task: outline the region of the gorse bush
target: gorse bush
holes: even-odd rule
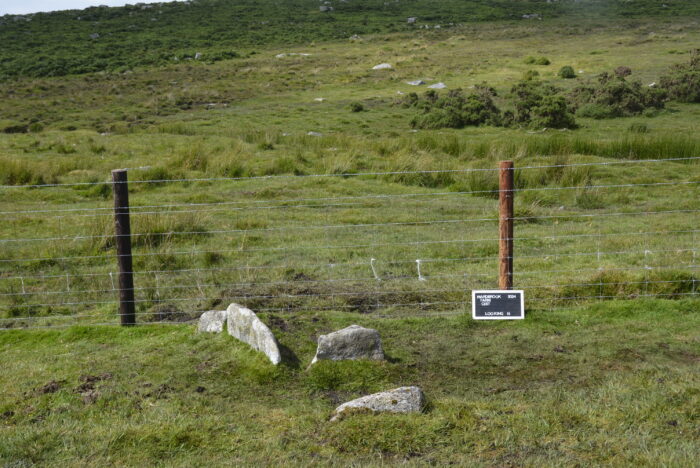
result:
[[[445,95],[441,97],[434,90],[429,90],[422,99],[416,99],[416,95],[409,95],[408,100],[411,105],[419,109],[420,113],[411,120],[411,127],[425,129],[452,128],[461,128],[468,126],[490,125],[495,126],[501,125],[501,113],[492,99],[497,95],[494,89],[486,86],[477,86],[473,92],[467,95],[461,89],[451,90]]]
[[[558,72],[558,76],[564,79],[571,79],[576,78],[576,74],[574,70],[571,66],[567,65],[568,66],[563,66]]]
[[[536,128],[577,128],[574,117],[565,98],[558,94],[559,90],[551,85],[536,81],[521,81],[512,87],[510,95],[514,105],[513,123],[522,124]]]
[[[697,49],[692,52],[689,63],[685,64],[679,64],[673,67],[669,73],[660,79],[661,87],[667,90],[669,98],[680,102],[695,103],[700,103],[700,49]]]
[[[541,65],[545,66],[551,64],[551,61],[546,57],[543,56],[539,57],[529,56],[525,58],[524,63],[527,64]]]
[[[667,93],[662,89],[644,86],[638,81],[628,81],[624,78],[632,72],[626,67],[618,67],[613,74],[605,72],[599,76],[597,82],[581,85],[572,90],[569,96],[571,102],[576,109],[576,116],[600,119],[605,118],[622,117],[638,115],[648,109],[663,109]]]

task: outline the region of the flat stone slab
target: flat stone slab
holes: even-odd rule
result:
[[[445,83],[440,82],[432,85],[428,86],[429,89],[444,89],[448,87],[444,84]]]
[[[366,410],[374,412],[409,413],[421,412],[425,404],[425,398],[422,391],[419,387],[411,386],[409,387],[402,387],[387,391],[365,396],[345,403],[337,407],[331,420],[334,421],[355,410]]]
[[[355,360],[359,359],[380,360],[384,360],[384,354],[379,333],[377,330],[365,328],[357,325],[351,325],[351,326],[329,334],[319,336],[317,351],[315,356],[311,363],[313,364],[320,360]]]
[[[392,69],[393,68],[391,64],[387,63],[381,63],[371,68],[374,70]]]
[[[206,311],[200,317],[198,327],[198,332],[221,333],[223,330],[227,315],[226,311]]]
[[[277,341],[271,331],[257,316],[253,311],[237,304],[231,304],[226,311],[226,317],[228,324],[228,333],[232,336],[249,345],[254,349],[264,353],[275,366],[281,362],[281,356]]]

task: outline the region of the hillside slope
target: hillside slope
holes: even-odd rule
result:
[[[212,62],[253,53],[256,47],[278,44],[298,44],[349,37],[355,34],[383,33],[414,30],[418,28],[444,28],[457,23],[500,20],[529,21],[559,17],[582,18],[612,18],[658,16],[668,17],[700,15],[700,4],[696,2],[641,0],[632,2],[619,0],[560,1],[551,3],[540,0],[413,0],[390,2],[375,0],[361,0],[324,2],[334,10],[322,12],[317,0],[195,0],[188,2],[174,2],[113,8],[103,7],[19,16],[0,17],[0,80],[22,76],[41,77],[104,71],[123,71],[137,66],[160,65],[193,59],[200,53],[199,60]],[[415,24],[408,24],[407,17],[417,17]],[[526,20],[522,15],[537,15]]]

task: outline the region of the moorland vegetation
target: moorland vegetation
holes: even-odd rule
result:
[[[0,354],[4,366],[0,397],[0,465],[382,465],[559,466],[563,465],[690,466],[699,458],[698,447],[697,231],[700,165],[697,45],[700,41],[697,1],[469,1],[333,2],[334,11],[319,12],[319,2],[228,2],[211,0],[0,18],[0,226],[0,329]],[[527,319],[518,323],[477,323],[467,318],[470,289],[496,286],[498,160],[515,160],[516,286],[526,288]],[[116,322],[113,205],[109,175],[114,168],[129,168],[138,328],[97,327]],[[279,368],[228,336],[195,336],[191,323],[201,311],[223,308],[238,301],[260,313],[287,351]],[[306,370],[318,336],[354,323],[379,329],[389,362],[338,362]],[[425,413],[413,415],[360,415],[332,424],[327,421],[334,406],[353,397],[401,385],[421,385],[430,399]],[[444,82],[446,90],[424,92],[419,87]]]

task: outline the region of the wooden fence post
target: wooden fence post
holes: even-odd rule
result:
[[[127,170],[122,169],[112,171],[114,203],[116,246],[119,271],[119,313],[122,326],[131,326],[136,324],[131,242],[131,235],[128,190]]]
[[[505,290],[512,289],[513,285],[513,231],[514,165],[513,161],[501,161],[499,165],[499,288]]]

